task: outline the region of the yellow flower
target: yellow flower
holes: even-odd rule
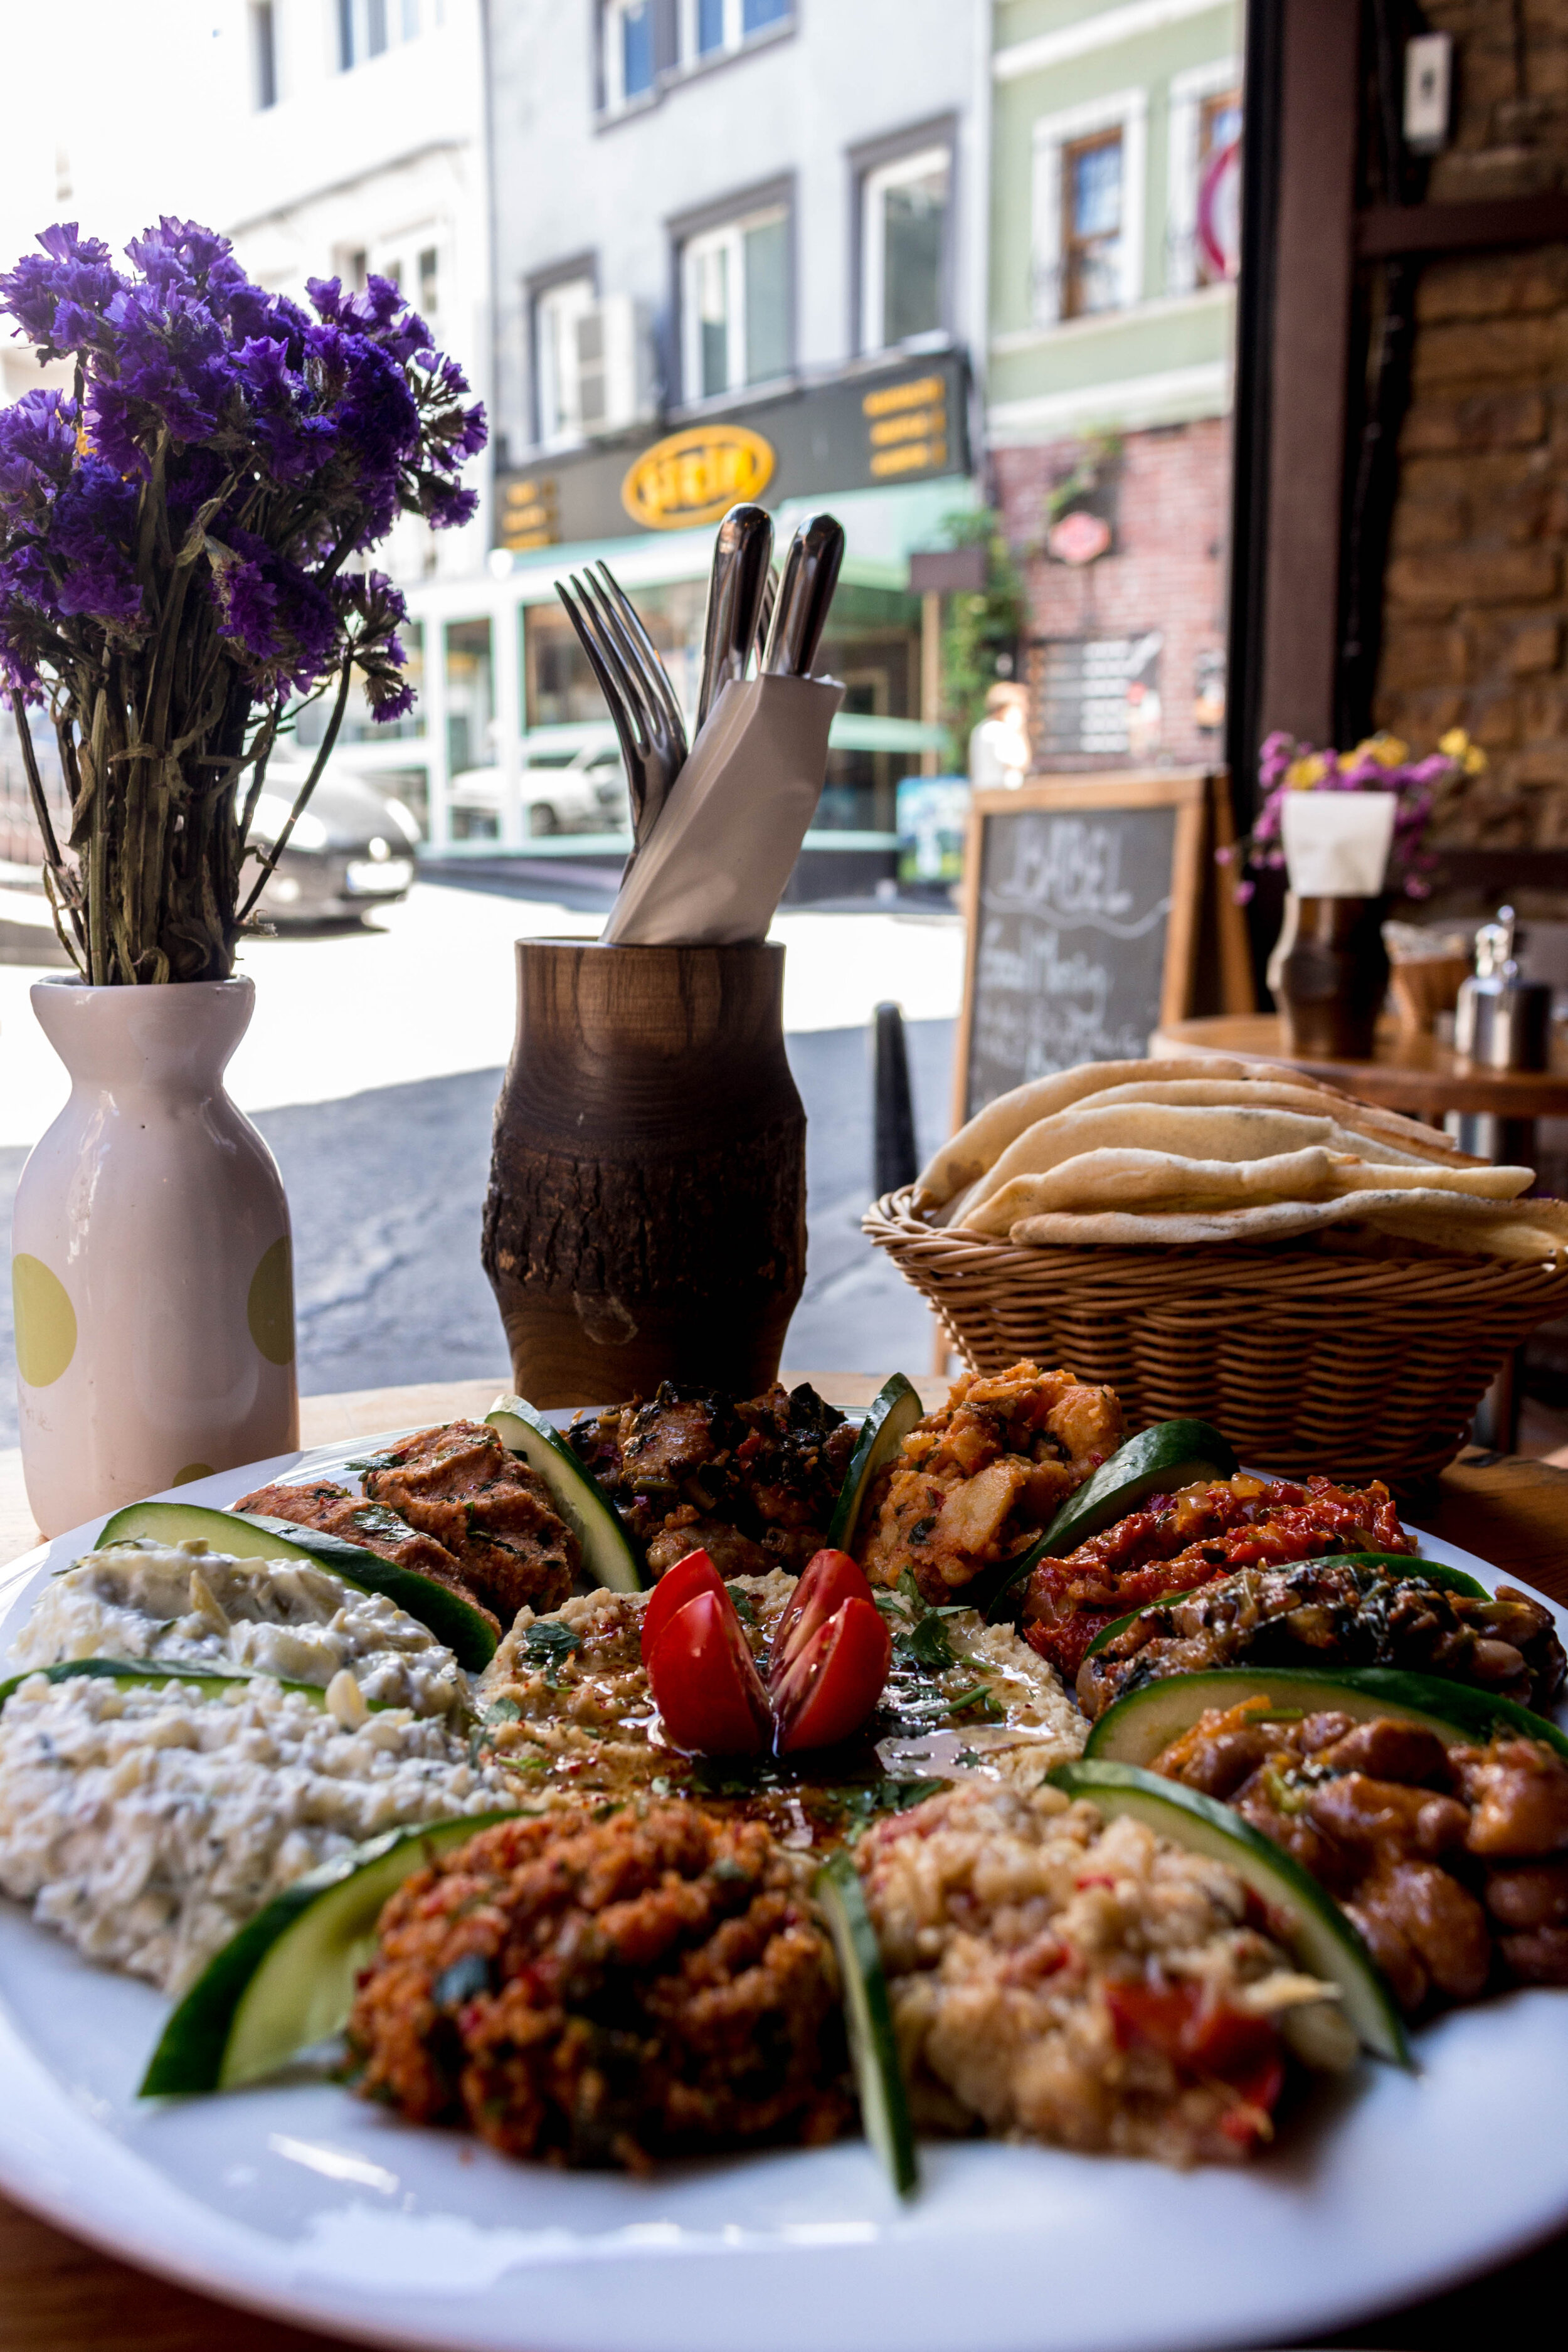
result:
[[[1287,788],[1293,791],[1312,789],[1326,773],[1327,763],[1323,754],[1314,753],[1298,758],[1287,768],[1284,780]]]
[[[1479,745],[1472,744],[1466,730],[1457,727],[1448,730],[1439,740],[1438,750],[1461,768],[1466,774],[1474,775],[1483,772],[1488,765],[1487,756]]]
[[[1409,757],[1408,745],[1383,730],[1359,743],[1349,756],[1346,764],[1352,766],[1365,760],[1370,760],[1385,768],[1398,767]]]

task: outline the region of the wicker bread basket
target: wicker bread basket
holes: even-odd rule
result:
[[[863,1228],[932,1306],[970,1369],[996,1371],[1026,1357],[1116,1389],[1130,1432],[1163,1418],[1201,1416],[1223,1432],[1245,1461],[1279,1470],[1384,1480],[1405,1494],[1433,1477],[1460,1452],[1476,1406],[1510,1351],[1541,1323],[1568,1313],[1568,1271],[1483,1258],[1373,1258],[1324,1255],[1295,1244],[1149,1248],[1023,1246],[922,1222],[905,1190],[887,1194],[866,1213]]]

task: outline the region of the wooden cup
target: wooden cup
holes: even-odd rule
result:
[[[539,1406],[600,1403],[651,1393],[664,1379],[756,1394],[776,1377],[787,1325],[804,1286],[805,1255],[805,1113],[786,1060],[782,1024],[782,946],[645,947],[531,939],[518,941],[519,1005],[515,1044],[497,1108],[481,1255],[506,1327],[517,1391]]]

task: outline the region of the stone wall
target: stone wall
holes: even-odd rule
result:
[[[1412,396],[1401,439],[1401,476],[1387,576],[1375,719],[1425,751],[1451,726],[1464,726],[1488,751],[1487,772],[1465,781],[1438,813],[1438,838],[1453,846],[1568,846],[1568,687],[1564,625],[1568,604],[1568,246],[1433,259],[1425,268],[1418,294]],[[1482,201],[1559,187],[1568,171],[1568,0],[1428,0],[1430,24],[1457,36],[1458,102],[1454,144],[1433,163],[1430,201]]]
[[[1156,629],[1163,638],[1158,665],[1163,733],[1157,757],[1183,764],[1210,763],[1220,756],[1221,732],[1194,724],[1198,658],[1225,650],[1230,487],[1230,421],[1218,418],[1126,435],[1116,465],[1113,543],[1108,553],[1080,567],[1052,560],[1043,553],[1050,491],[1073,472],[1084,447],[1080,442],[995,448],[993,454],[996,497],[1005,531],[1026,583],[1033,640],[1136,637]]]

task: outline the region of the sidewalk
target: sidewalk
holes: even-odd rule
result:
[[[319,937],[281,937],[246,944],[238,967],[257,981],[257,1014],[229,1069],[229,1091],[246,1110],[331,1101],[366,1091],[503,1066],[510,1053],[515,1013],[514,940],[522,936],[595,938],[603,918],[555,905],[419,882],[405,901],[379,911],[371,929]],[[785,910],[776,918],[771,936],[787,946],[784,1022],[792,1034],[862,1027],[879,1000],[899,1001],[910,1021],[952,1020],[962,992],[963,926],[957,915]],[[0,1145],[32,1145],[55,1116],[68,1091],[65,1075],[32,1014],[27,993],[42,969],[0,963]]]

